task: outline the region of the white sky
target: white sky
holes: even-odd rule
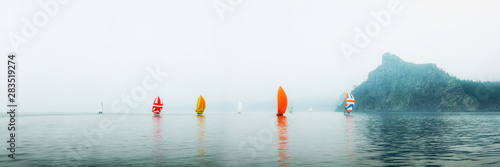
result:
[[[389,1],[274,0],[245,0],[231,11],[224,14],[225,20],[220,20],[212,4],[213,0],[120,1],[74,0],[60,7],[60,11],[25,44],[21,44],[18,51],[19,73],[19,101],[22,112],[97,112],[99,102],[103,101],[106,111],[112,110],[111,103],[142,84],[142,78],[148,74],[145,68],[159,65],[162,70],[171,74],[157,89],[148,92],[146,100],[139,102],[137,107],[129,108],[134,112],[149,112],[156,93],[164,99],[166,112],[193,112],[199,95],[203,95],[207,101],[207,111],[236,111],[237,102],[241,101],[247,110],[273,111],[278,88],[281,84],[288,95],[289,101],[298,110],[306,110],[311,105],[319,110],[334,110],[341,93],[366,80],[368,73],[381,63],[381,54],[388,52],[396,54],[404,60],[417,63],[434,63],[451,74],[463,79],[500,81],[498,66],[500,58],[500,1],[454,1],[401,1],[401,13],[392,15],[390,24],[382,29],[360,53],[352,56],[352,61],[348,64],[339,46],[341,42],[353,43],[356,27],[363,29],[367,23],[376,21],[370,13],[386,9]],[[24,17],[31,21],[34,14],[43,11],[36,0],[1,0],[0,5],[0,53],[4,58],[0,68],[6,69],[6,55],[13,50],[6,34],[13,33],[20,35]],[[1,96],[0,101],[7,102],[7,96]],[[7,78],[5,70],[1,76]]]

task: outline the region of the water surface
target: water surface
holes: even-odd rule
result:
[[[133,166],[317,166],[390,166],[394,165],[409,166],[435,165],[440,166],[500,166],[500,113],[358,113],[354,112],[351,116],[345,116],[341,113],[329,112],[296,112],[285,117],[277,117],[271,112],[246,112],[242,114],[230,113],[206,113],[202,118],[193,113],[174,113],[164,112],[161,117],[154,117],[149,114],[138,114],[118,115],[114,114],[52,115],[22,115],[18,117],[16,160],[9,160],[6,142],[1,142],[0,161],[1,166],[111,166],[119,164]],[[5,127],[0,129],[1,139],[8,140],[7,130],[8,118],[2,115],[0,122]],[[110,123],[111,129],[104,128],[106,123]]]

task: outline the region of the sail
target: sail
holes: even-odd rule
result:
[[[346,108],[345,106],[346,111],[350,112],[352,111],[355,104],[355,100],[353,95],[348,92],[346,92]]]
[[[282,115],[286,112],[287,104],[287,97],[285,92],[281,86],[280,86],[278,91],[277,98],[278,115]]]
[[[309,111],[310,112],[312,112],[312,106],[310,106]]]
[[[203,113],[205,109],[206,106],[204,98],[200,95],[198,99],[196,110],[197,113]]]
[[[101,105],[99,107],[99,112],[103,112],[103,103],[101,101]]]
[[[243,108],[242,104],[243,103],[239,102],[238,107],[238,113],[241,113]]]
[[[157,96],[154,101],[152,109],[152,112],[155,114],[160,114],[161,111],[163,107],[163,103],[160,97],[158,96]]]
[[[293,111],[293,105],[291,105],[289,112],[290,113],[294,112]]]

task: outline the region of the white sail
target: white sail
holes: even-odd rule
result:
[[[312,112],[312,106],[310,106],[309,111],[310,112]]]
[[[102,101],[100,106],[99,107],[99,111],[98,109],[99,113],[101,113],[103,112],[103,105]]]
[[[347,92],[346,93],[346,106],[345,108],[347,112],[351,112],[352,111],[355,104],[355,100],[353,95],[351,93]]]
[[[242,111],[243,107],[241,102],[239,102],[238,107],[238,113],[240,114]]]

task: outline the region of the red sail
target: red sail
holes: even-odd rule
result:
[[[157,96],[154,101],[153,107],[152,108],[152,112],[155,114],[160,114],[161,111],[163,107],[163,103],[159,96]]]
[[[285,92],[281,86],[280,86],[278,91],[277,98],[277,105],[278,111],[277,115],[280,116],[281,116],[285,113],[287,106],[287,97]]]

